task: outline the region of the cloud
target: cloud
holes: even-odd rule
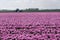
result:
[[[9,9],[14,9],[18,8],[22,9],[29,8],[34,8],[47,9],[60,9],[60,0],[0,0],[0,9],[6,9],[4,8]]]

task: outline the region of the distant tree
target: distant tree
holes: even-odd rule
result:
[[[17,8],[16,11],[17,12],[21,11]]]
[[[24,10],[26,12],[37,12],[41,11],[37,8],[29,8]]]

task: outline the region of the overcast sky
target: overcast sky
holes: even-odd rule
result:
[[[18,8],[22,9],[29,8],[34,8],[47,9],[60,9],[60,0],[0,0],[0,9],[14,9]]]

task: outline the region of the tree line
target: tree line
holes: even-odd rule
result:
[[[41,8],[41,10],[38,8],[34,8],[22,9],[18,9],[18,8],[15,10],[0,10],[0,12],[60,12],[60,9],[44,9],[42,10]]]

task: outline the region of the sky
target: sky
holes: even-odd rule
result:
[[[21,9],[31,8],[35,8],[44,9],[60,9],[60,0],[0,0],[0,9],[14,9],[18,8]]]

